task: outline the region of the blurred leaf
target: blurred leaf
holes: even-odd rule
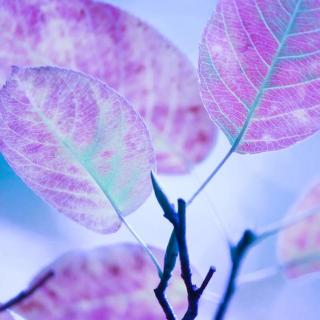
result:
[[[310,216],[280,233],[278,241],[278,255],[281,262],[285,267],[285,271],[289,278],[293,278],[314,272],[320,272],[320,183],[315,183],[308,191],[295,205],[288,214],[286,218],[294,217],[314,209],[319,208],[319,214]]]
[[[152,135],[157,155],[158,173],[186,173],[196,163],[204,159],[212,148],[216,134],[216,130],[204,109],[200,97],[197,77],[193,66],[181,52],[160,34],[146,23],[115,7],[92,0],[80,0],[64,1],[21,0],[17,1],[0,1],[0,83],[6,79],[11,65],[28,66],[53,65],[79,70],[102,80],[128,99],[144,118]]]
[[[112,319],[149,320],[156,320],[163,319],[163,312],[153,293],[158,281],[158,277],[150,260],[139,246],[130,244],[118,244],[113,246],[103,247],[84,252],[76,252],[67,254],[59,259],[42,272],[49,269],[54,271],[55,276],[50,280],[33,295],[17,306],[16,311],[30,320],[108,320]],[[176,310],[180,315],[186,306],[185,291],[184,286],[177,271],[173,276],[169,292],[169,298]],[[163,252],[158,249],[152,248],[159,259],[163,258]]]

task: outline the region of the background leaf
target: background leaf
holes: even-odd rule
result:
[[[282,149],[310,136],[320,128],[320,50],[320,32],[319,1],[297,0],[219,0],[216,11],[206,27],[200,48],[199,69],[201,81],[201,92],[204,103],[212,119],[223,130],[230,142],[239,153],[254,153]]]
[[[196,163],[204,159],[211,149],[215,138],[216,132],[201,103],[197,78],[193,66],[181,52],[150,26],[127,13],[110,5],[88,0],[61,1],[57,0],[25,0],[13,1],[0,0],[0,83],[5,81],[11,65],[27,66],[56,65],[85,72],[105,82],[128,99],[144,118],[151,132],[157,154],[158,173],[185,173]]]
[[[116,213],[129,214],[142,204],[151,191],[150,171],[154,168],[154,154],[147,130],[141,118],[125,100],[104,84],[80,73],[51,67],[20,69],[15,68],[11,77],[0,92],[0,145],[3,155],[16,172],[32,189],[60,211],[88,228],[101,232],[111,232],[119,229],[120,221]]]
[[[32,296],[16,307],[16,311],[30,320],[88,320],[119,319],[142,320],[158,320],[164,318],[162,310],[153,293],[153,289],[157,286],[158,278],[153,265],[148,257],[139,246],[130,244],[118,244],[111,246],[98,248],[90,251],[70,253],[62,257],[46,268],[54,271],[55,276],[50,280]],[[184,285],[177,271],[173,276],[169,292],[169,298],[176,310],[180,313],[186,308]],[[163,252],[157,248],[151,248],[159,258],[163,258]]]
[[[286,274],[291,278],[298,277],[307,274],[320,271],[320,183],[318,182],[312,186],[304,196],[297,203],[291,211],[289,212],[288,217],[292,217],[292,215],[298,215],[319,208],[319,214],[313,215],[285,230],[280,233],[278,241],[278,253],[281,263],[287,266],[285,269]]]

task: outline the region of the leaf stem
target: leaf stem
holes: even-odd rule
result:
[[[203,190],[213,178],[220,170],[233,153],[235,149],[233,145],[229,151],[216,167],[212,172],[200,186],[187,202],[188,207],[189,206]]]
[[[279,222],[274,223],[262,229],[256,233],[257,239],[257,241],[261,241],[282,231],[310,217],[315,215],[320,214],[320,207],[318,206],[304,212],[300,214],[290,216],[287,218]]]
[[[237,286],[241,286],[250,283],[258,282],[262,280],[270,278],[275,276],[281,271],[284,266],[278,265],[276,265],[276,266],[264,268],[244,275],[238,278],[237,282]]]
[[[161,266],[159,262],[153,253],[147,245],[134,230],[122,215],[120,212],[117,212],[118,215],[123,224],[124,224],[133,237],[138,241],[146,253],[151,259],[155,267],[156,267],[159,278],[161,279],[163,274]]]
[[[54,276],[54,271],[50,270],[47,272],[32,285],[27,289],[21,292],[16,296],[12,298],[3,304],[0,305],[0,312],[2,312],[16,305],[25,299],[33,294],[41,287],[51,278]]]

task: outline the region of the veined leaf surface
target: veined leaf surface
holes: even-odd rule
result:
[[[154,154],[148,132],[141,118],[125,100],[106,85],[81,73],[50,67],[20,69],[14,68],[12,75],[0,92],[0,146],[4,156],[19,176],[37,193],[60,211],[85,226],[96,231],[108,233],[117,230],[121,224],[117,214],[127,215],[142,204],[151,191],[150,171],[154,168]]]
[[[26,66],[56,65],[64,68],[82,71],[99,79],[109,85],[126,98],[141,114],[150,130],[156,150],[158,173],[185,173],[195,164],[207,156],[214,143],[216,131],[202,105],[196,73],[192,65],[184,55],[158,32],[142,21],[121,10],[110,5],[91,0],[74,0],[70,1],[52,0],[0,0],[0,83],[4,82],[10,71],[11,65]]]
[[[148,320],[155,320],[164,319],[164,314],[153,292],[159,281],[155,267],[140,246],[128,244],[119,244],[111,246],[98,248],[91,251],[68,253],[46,268],[54,272],[54,276],[49,280],[29,298],[25,300],[14,309],[29,320],[109,320],[113,319]],[[178,272],[175,272],[168,290],[170,300],[177,313],[181,314],[186,307],[186,295],[184,285]],[[152,248],[153,252],[161,259],[164,254],[160,249]]]
[[[320,272],[320,183],[316,183],[308,191],[305,196],[300,199],[293,209],[289,212],[288,217],[311,212],[315,213],[300,222],[281,232],[278,241],[278,253],[280,261],[286,266],[285,271],[288,276],[292,278],[315,272]]]
[[[320,0],[219,0],[216,9],[205,30],[200,48],[199,71],[201,82],[201,92],[204,104],[214,122],[223,130],[235,150],[241,153],[255,153],[283,149],[314,134],[320,127]]]

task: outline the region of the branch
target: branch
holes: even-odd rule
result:
[[[159,285],[155,291],[155,293],[165,313],[168,320],[172,320],[176,319],[173,311],[166,298],[165,293],[171,273],[175,266],[176,262],[177,253],[179,253],[181,269],[181,276],[185,284],[188,296],[188,308],[182,320],[192,320],[196,318],[198,314],[199,301],[203,293],[210,281],[215,271],[214,267],[211,266],[203,282],[199,288],[192,283],[192,275],[188,250],[186,235],[186,202],[182,199],[178,199],[178,212],[176,212],[173,205],[169,201],[167,197],[160,187],[152,173],[151,175],[154,191],[157,199],[164,212],[164,217],[172,224],[174,229],[171,236],[166,252],[165,263],[165,270]],[[173,246],[172,241],[176,244]],[[174,258],[170,258],[173,254]]]
[[[54,276],[54,272],[51,270],[46,273],[40,278],[29,288],[23,291],[16,296],[5,303],[0,305],[0,312],[2,312],[18,304],[33,294],[41,287],[51,278]]]
[[[227,287],[224,294],[223,298],[213,319],[216,320],[222,320],[225,315],[232,298],[235,292],[236,286],[236,281],[243,261],[250,247],[254,244],[256,240],[256,236],[253,232],[249,230],[245,230],[242,236],[236,245],[231,247],[230,250],[232,265],[231,270],[229,276]]]
[[[191,320],[196,318],[198,314],[199,301],[203,292],[207,286],[213,275],[215,271],[215,267],[210,267],[210,268],[203,282],[199,288],[192,283],[192,275],[190,262],[187,244],[186,235],[186,202],[182,199],[178,199],[178,210],[179,224],[175,228],[179,250],[180,261],[181,267],[181,276],[184,281],[188,295],[188,308],[182,320]]]
[[[164,266],[163,275],[158,286],[154,291],[157,298],[161,306],[165,313],[168,320],[176,320],[176,317],[174,311],[168,301],[167,297],[165,293],[168,286],[168,283],[171,277],[173,269],[174,269],[178,255],[178,247],[174,231],[171,236],[167,247],[165,256],[164,261]]]

